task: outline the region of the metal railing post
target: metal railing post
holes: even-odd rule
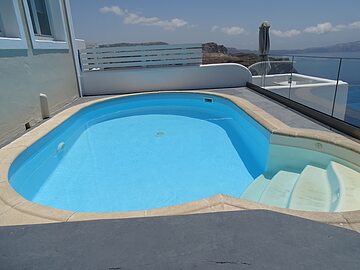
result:
[[[291,71],[289,81],[290,86],[289,87],[289,98],[291,101],[291,95],[292,81],[293,81],[292,79],[294,67],[294,56],[292,56],[291,67]]]
[[[337,76],[336,86],[333,100],[332,109],[331,115],[333,118],[334,114],[335,104],[337,95],[339,80],[341,69],[342,62],[342,58],[340,58],[338,69]]]

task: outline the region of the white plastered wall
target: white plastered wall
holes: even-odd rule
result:
[[[71,49],[63,50],[33,50],[25,17],[23,3],[19,0],[19,4],[21,17],[24,27],[28,48],[23,50],[0,50],[0,144],[25,129],[25,123],[29,122],[33,124],[41,120],[40,104],[39,97],[40,93],[47,94],[51,113],[57,110],[78,97],[78,90],[74,65]]]
[[[115,70],[93,71],[83,72],[81,76],[82,90],[84,95],[116,94],[137,92],[146,91],[173,90],[189,90],[232,87],[241,87],[246,86],[246,83],[252,81],[251,72],[245,67],[238,64],[210,64],[212,65],[169,67]]]

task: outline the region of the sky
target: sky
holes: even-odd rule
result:
[[[268,21],[271,26],[271,49],[300,49],[312,47],[325,46],[340,43],[360,40],[360,0],[266,0],[146,0],[70,0],[76,37],[91,43],[141,42],[162,41],[173,44],[184,43],[198,43],[213,42],[234,48],[257,50],[258,42],[258,28],[262,21]]]

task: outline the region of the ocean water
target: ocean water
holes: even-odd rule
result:
[[[337,52],[335,53],[324,53],[302,54],[294,55],[294,67],[299,73],[308,75],[336,80],[338,75],[339,70],[340,58],[343,58],[341,64],[339,76],[339,79],[349,84],[346,117],[344,120],[356,126],[360,127],[360,52]]]

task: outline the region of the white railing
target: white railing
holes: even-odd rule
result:
[[[94,71],[111,69],[132,68],[142,68],[153,67],[195,65],[200,65],[202,62],[202,44],[194,44],[161,45],[131,46],[105,47],[79,50],[79,55],[82,71]]]

